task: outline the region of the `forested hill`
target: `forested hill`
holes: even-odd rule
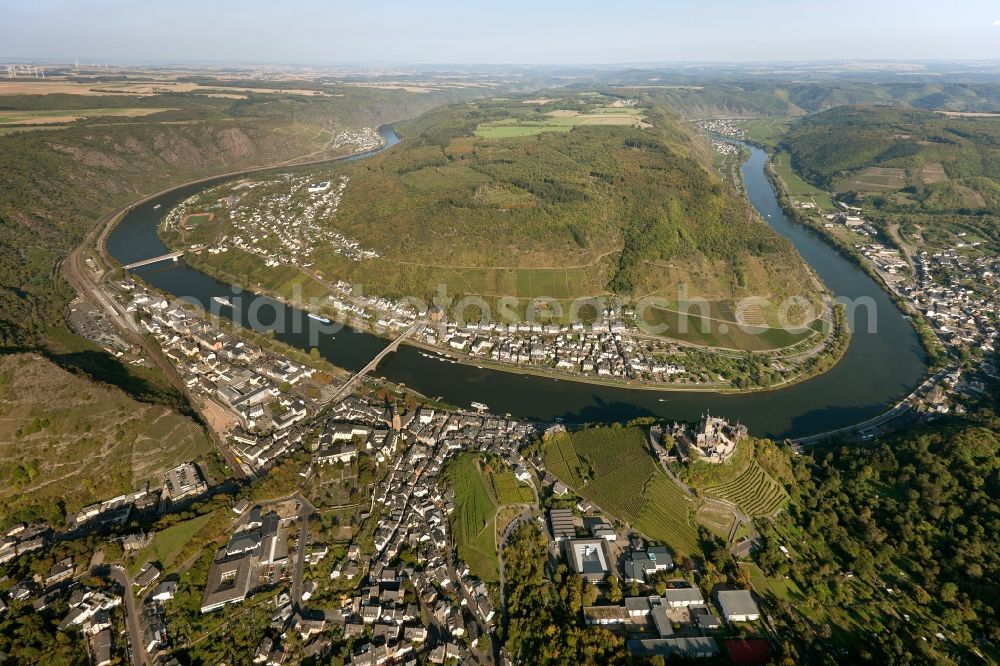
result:
[[[900,104],[917,109],[968,112],[1000,111],[1000,86],[994,83],[884,82],[771,80],[767,78],[736,77],[725,80],[709,81],[669,73],[638,70],[615,76],[615,91],[622,94],[647,94],[687,118],[774,116],[796,116],[820,112],[840,106],[862,104]]]
[[[1000,629],[996,600],[1000,592],[1000,558],[996,546],[1000,537],[1000,438],[997,434],[1000,422],[991,408],[969,418],[950,418],[944,423],[885,438],[871,445],[828,445],[792,459],[797,480],[792,492],[791,517],[801,531],[793,562],[780,553],[773,539],[759,561],[767,570],[794,578],[813,604],[827,609],[826,620],[835,631],[849,631],[854,637],[854,657],[862,663],[964,663],[976,645],[974,662],[981,663],[980,648],[995,655]],[[801,659],[819,664],[827,650],[823,638],[832,628],[818,624],[808,602],[804,607],[781,604],[795,632],[809,644]]]
[[[452,292],[571,298],[612,292],[634,294],[657,292],[676,297],[676,285],[683,283],[707,298],[730,298],[747,295],[782,296],[791,291],[800,294],[812,284],[794,248],[759,219],[747,202],[709,170],[704,144],[675,115],[645,100],[623,100],[608,95],[552,93],[527,100],[506,98],[449,106],[397,127],[406,140],[392,150],[353,166],[337,220],[344,232],[380,253],[382,260],[335,267],[390,296],[423,294],[437,284],[456,282]],[[560,293],[534,293],[525,270],[584,270],[582,277],[559,283]],[[462,285],[454,280],[452,267],[463,267]]]
[[[847,106],[836,108],[804,118],[791,129],[781,146],[791,154],[794,166],[805,179],[825,188],[840,188],[846,179],[869,167],[900,169],[904,172],[899,186],[917,187],[952,180],[959,180],[976,189],[993,202],[1000,197],[1000,116],[952,116],[909,108],[888,106]]]

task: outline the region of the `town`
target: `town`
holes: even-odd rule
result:
[[[138,283],[129,279],[117,285],[128,310],[160,345],[225,443],[223,453],[240,477],[253,482],[285,462],[300,466],[300,488],[317,487],[332,495],[298,492],[288,499],[260,502],[230,500],[232,520],[228,542],[214,553],[200,593],[200,613],[209,614],[244,605],[264,594],[271,606],[273,633],[258,644],[254,663],[282,664],[300,644],[305,656],[327,655],[337,635],[353,646],[349,663],[369,664],[419,657],[434,664],[449,661],[492,663],[503,656],[492,647],[502,590],[476,577],[456,551],[454,481],[443,476],[456,456],[486,456],[507,471],[533,500],[496,530],[506,536],[521,522],[542,528],[571,570],[599,587],[620,579],[643,594],[584,608],[584,622],[629,635],[628,648],[634,655],[718,656],[727,623],[757,622],[762,614],[750,591],[719,592],[715,606],[705,599],[690,575],[674,569],[671,550],[622,525],[591,502],[581,501],[574,507],[542,511],[541,496],[567,497],[568,489],[538,458],[521,452],[548,431],[561,431],[562,426],[425,406],[399,410],[399,403],[377,399],[372,392],[378,381],[331,403],[341,383],[325,372],[249,342],[195,310],[172,306]],[[169,656],[176,644],[169,618],[179,582],[155,560],[136,561],[134,573],[94,563],[84,566],[70,558],[58,561],[47,577],[23,580],[9,592],[12,601],[33,599],[36,609],[67,603],[68,613],[62,628],[82,627],[93,662],[102,666],[124,647],[136,663],[175,664]],[[64,526],[24,525],[8,531],[0,555],[7,562],[80,534],[105,534],[126,553],[141,559],[162,537],[144,526],[216,494],[197,465],[188,462],[166,472],[162,487],[147,486],[66,515]],[[670,433],[683,455],[721,462],[730,456],[746,430],[710,417],[691,435],[679,424]],[[333,559],[331,538],[318,518],[331,497],[354,503],[364,531],[336,548],[343,556]],[[375,470],[373,481],[361,495],[331,490],[359,477],[363,468]],[[123,647],[114,620],[124,604],[127,639]],[[279,640],[290,631],[299,637],[293,642]],[[102,577],[118,586],[94,585]]]

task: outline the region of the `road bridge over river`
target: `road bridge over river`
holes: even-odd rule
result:
[[[128,264],[121,267],[125,270],[128,270],[169,260],[177,261],[185,253],[178,251],[146,259]]]
[[[420,332],[425,326],[424,322],[416,322],[408,328],[391,342],[382,350],[363,368],[351,377],[349,381],[336,392],[328,404],[335,404],[341,399],[349,394],[354,388],[365,376],[376,368],[381,361],[389,354],[397,350],[400,344],[406,339],[415,334]]]

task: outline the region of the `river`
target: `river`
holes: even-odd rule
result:
[[[777,390],[744,394],[635,390],[491,370],[426,358],[417,348],[403,346],[379,365],[377,375],[454,404],[466,406],[472,401],[485,402],[493,412],[540,420],[561,418],[570,423],[620,421],[644,415],[694,421],[706,411],[747,425],[754,436],[799,437],[851,425],[883,412],[917,386],[927,371],[925,355],[913,327],[879,284],[815,233],[787,219],[765,174],[766,152],[748,145],[751,155],[741,169],[750,202],[775,231],[790,240],[835,296],[852,299],[868,297],[875,306],[876,332],[868,333],[865,308],[859,308],[859,322],[850,321],[854,333],[843,359],[831,370],[815,378]],[[160,219],[179,201],[224,179],[176,189],[132,209],[108,236],[107,251],[123,265],[169,252],[156,233]],[[192,298],[207,306],[213,296],[232,297],[233,288],[180,262],[148,266],[134,271],[152,286],[176,296]],[[353,371],[361,368],[389,343],[384,338],[345,329],[333,337],[322,337],[317,345],[321,355],[333,364]],[[253,306],[266,327],[269,313],[306,331],[310,321],[303,312],[266,297],[244,292],[239,300],[244,322]],[[276,333],[276,338],[302,349],[309,349],[308,333]],[[379,128],[389,147],[399,141],[390,126]],[[365,158],[363,154],[343,161]]]

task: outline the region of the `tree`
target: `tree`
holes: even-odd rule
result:
[[[623,600],[623,594],[620,582],[617,576],[611,575],[608,579],[608,598],[611,602],[618,603]]]

